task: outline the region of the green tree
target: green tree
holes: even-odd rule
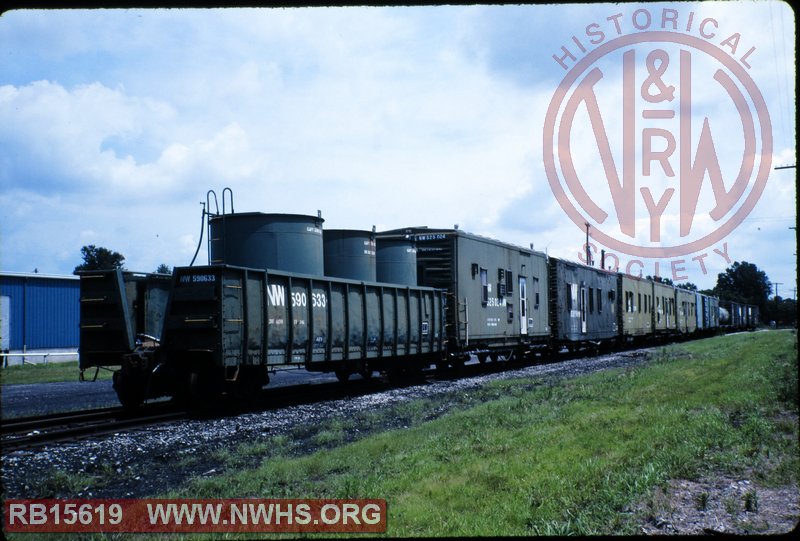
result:
[[[690,282],[684,282],[686,283],[679,284],[675,284],[675,287],[681,288],[686,290],[698,292],[698,286]]]
[[[717,282],[713,293],[721,299],[757,305],[763,310],[768,299],[771,289],[771,283],[767,275],[754,264],[745,261],[741,262],[735,262],[722,273],[718,274]]]
[[[171,274],[172,272],[171,268],[166,264],[162,263],[158,267],[155,272],[157,273],[164,274]]]
[[[124,269],[123,265],[125,257],[119,253],[115,252],[103,247],[97,247],[94,245],[89,245],[81,248],[82,257],[84,262],[80,265],[76,266],[74,273],[81,271],[100,270]]]
[[[788,325],[795,326],[797,319],[797,302],[793,299],[786,299],[776,296],[768,301],[762,313],[762,323],[768,324],[774,320],[778,326],[784,326]]]
[[[659,276],[655,276],[647,275],[645,279],[650,280],[668,285],[673,285],[673,281],[669,278]]]

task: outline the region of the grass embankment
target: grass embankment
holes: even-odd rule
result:
[[[67,362],[55,362],[44,364],[28,364],[11,366],[0,369],[0,384],[22,384],[78,381],[80,372],[77,361],[69,361]],[[99,370],[97,380],[110,380],[113,372],[106,370]],[[87,380],[94,379],[95,369],[88,369],[85,374]]]
[[[492,383],[502,397],[409,428],[380,433],[349,444],[304,456],[293,456],[284,442],[259,442],[257,448],[268,455],[260,467],[197,480],[173,497],[292,497],[386,498],[388,505],[388,536],[462,536],[639,533],[636,508],[647,508],[649,493],[670,479],[691,479],[723,473],[737,473],[771,487],[798,482],[797,412],[798,404],[796,334],[787,330],[725,336],[659,349],[651,363],[634,369],[609,371],[555,382],[520,379]],[[228,472],[238,458],[231,454]],[[251,454],[255,448],[239,450]]]

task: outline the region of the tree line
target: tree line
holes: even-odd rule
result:
[[[125,257],[118,252],[110,250],[106,248],[93,245],[88,245],[81,248],[81,255],[83,263],[75,267],[73,273],[76,274],[83,271],[102,270],[114,270],[116,269],[125,270],[124,265]],[[171,274],[172,269],[167,265],[163,263],[153,272],[167,274]]]

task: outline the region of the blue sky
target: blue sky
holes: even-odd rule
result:
[[[740,33],[742,50],[756,46],[749,73],[765,98],[772,122],[774,165],[795,163],[795,87],[794,13],[780,2],[711,3],[264,9],[11,11],[0,17],[0,257],[1,271],[68,273],[80,262],[80,246],[94,243],[123,253],[129,270],[152,271],[161,263],[187,266],[197,246],[201,206],[208,189],[233,188],[236,210],[312,214],[321,209],[328,228],[385,229],[414,225],[460,228],[576,260],[585,236],[557,205],[542,166],[542,133],[546,109],[566,72],[551,58],[559,49],[595,21],[611,34],[610,16],[621,12],[624,32],[635,32],[630,17],[639,8],[656,15],[674,8],[683,23],[713,16],[719,36]],[[772,172],[765,190],[747,220],[726,238],[730,259],[757,263],[786,297],[796,285],[794,169]],[[687,277],[702,287],[712,287],[728,263],[709,248],[705,274],[685,256]],[[721,163],[728,163],[726,151],[742,153],[728,129],[715,133]],[[587,151],[579,165],[591,171],[601,168],[595,155]],[[655,261],[644,261],[644,274],[652,274]],[[633,258],[620,253],[623,264]]]

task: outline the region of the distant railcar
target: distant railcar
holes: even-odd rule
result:
[[[707,333],[714,332],[719,326],[719,302],[715,297],[695,292],[696,326],[698,332]]]
[[[620,273],[618,277],[618,287],[619,295],[617,305],[621,335],[626,340],[635,340],[652,335],[653,331],[653,281]]]
[[[697,321],[696,296],[694,292],[680,288],[675,288],[676,323],[676,330],[682,334],[693,334],[697,329]]]
[[[719,300],[720,326],[724,328],[750,330],[754,329],[759,323],[759,310],[758,306],[748,304],[735,301],[725,300]]]
[[[578,347],[584,345],[616,341],[619,335],[617,312],[618,282],[616,273],[570,262],[555,258],[550,258],[550,316],[554,339],[570,348]]]
[[[755,305],[748,305],[747,318],[747,327],[750,329],[755,329],[760,323],[760,314],[759,307]]]
[[[661,282],[653,281],[653,295],[655,303],[655,309],[653,313],[653,324],[654,334],[659,335],[672,334],[676,332],[677,328],[677,323],[675,303],[675,287]]]

